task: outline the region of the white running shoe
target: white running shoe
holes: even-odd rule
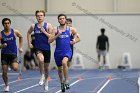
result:
[[[4,92],[9,92],[9,86],[4,86]]]
[[[46,91],[48,91],[48,80],[45,80],[44,89]]]
[[[45,80],[44,74],[40,77],[39,84],[39,85],[43,85],[44,83],[44,78]]]

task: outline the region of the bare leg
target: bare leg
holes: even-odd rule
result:
[[[49,70],[50,70],[49,67],[49,63],[44,63],[44,67],[45,77],[45,81],[44,88],[47,92],[48,90],[48,82]]]
[[[68,66],[67,61],[68,63],[68,58],[66,57],[64,57],[62,61],[63,69],[63,71],[65,79],[65,85],[66,89],[70,89],[69,83],[68,80]]]
[[[69,69],[71,65],[71,61],[68,61],[67,65],[68,67]]]
[[[2,72],[3,70],[2,75],[3,79],[5,84],[4,89],[5,92],[8,92],[9,91],[8,78],[8,74],[7,76],[8,70],[8,65],[2,65]]]
[[[98,62],[100,62],[100,55],[98,53]]]
[[[45,77],[46,81],[47,79],[48,78],[50,69],[49,68],[49,63],[44,63],[44,67]]]
[[[58,66],[58,72],[59,78],[61,83],[63,83],[63,69],[61,65],[59,68]]]
[[[103,56],[103,63],[105,66],[106,62],[106,58],[107,57]]]
[[[8,70],[8,65],[4,65],[2,66],[3,74],[2,75],[5,85],[8,86],[8,74],[7,76]],[[14,62],[12,65],[12,69],[15,71],[19,70],[18,69],[18,63]]]
[[[8,65],[2,65],[2,77],[4,81],[6,87],[7,85],[8,87],[8,74],[7,76],[8,70]]]
[[[58,67],[58,73],[61,84],[61,91],[64,92],[65,92],[65,86],[63,78],[63,66],[59,66],[61,67]]]
[[[66,57],[64,57],[62,61],[63,69],[63,70],[65,81],[68,81],[68,65],[67,67],[68,58]]]
[[[38,60],[34,52],[33,56],[34,58],[34,62],[37,69],[39,65],[39,64]]]
[[[101,66],[100,63],[100,54],[98,54],[98,62],[99,70]]]
[[[43,85],[44,81],[44,57],[42,53],[38,53],[37,56],[37,58],[39,62],[39,66],[41,77],[40,78],[39,85]]]
[[[38,62],[39,60],[39,66],[41,76],[43,73],[44,75],[44,57],[42,53],[38,53],[37,56]]]

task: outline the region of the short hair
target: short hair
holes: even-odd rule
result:
[[[42,12],[45,17],[45,11],[43,10],[36,10],[35,15],[36,17],[37,15],[37,13]]]
[[[72,23],[72,19],[70,18],[65,19],[67,20],[67,21]]]
[[[64,14],[59,14],[58,17],[59,20],[59,17],[64,16],[67,20],[67,16]]]
[[[101,33],[104,33],[105,31],[105,29],[103,28],[101,28]]]
[[[10,23],[11,25],[11,20],[8,18],[3,18],[2,23],[3,26],[4,24],[4,22],[8,20]]]

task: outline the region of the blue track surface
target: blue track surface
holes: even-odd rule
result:
[[[138,93],[138,86],[137,82],[138,74],[140,70],[135,69],[131,70],[126,70],[126,71],[114,69],[112,70],[73,70],[69,70],[69,81],[71,85],[71,86],[70,90],[68,90],[64,93]],[[51,79],[49,82],[49,91],[47,92],[44,91],[43,86],[39,86],[38,83],[40,76],[39,71],[37,70],[30,70],[22,72],[21,79],[19,80],[17,80],[18,75],[9,75],[9,78],[10,92],[7,93],[61,93],[60,88],[60,84],[58,78],[57,71],[53,70],[51,70],[50,75]],[[1,77],[0,78],[0,93],[5,93],[1,90],[3,90],[3,81]],[[11,73],[13,72],[8,72]]]

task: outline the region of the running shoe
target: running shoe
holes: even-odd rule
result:
[[[63,83],[61,83],[61,91],[64,92],[65,92],[65,84]]]
[[[48,80],[45,80],[44,87],[45,91],[48,91]]]
[[[45,74],[41,75],[39,82],[39,85],[43,85],[44,83],[44,79],[45,79],[44,75]]]
[[[70,86],[67,80],[65,83],[65,86],[67,90],[70,89]]]
[[[4,92],[9,92],[9,86],[4,86]]]

